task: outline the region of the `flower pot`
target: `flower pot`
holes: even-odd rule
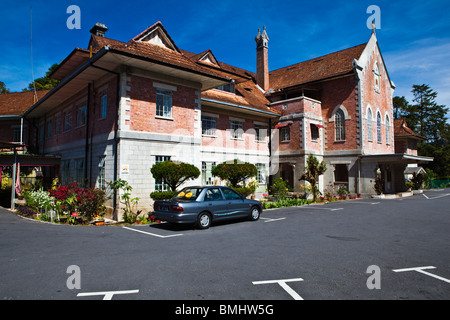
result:
[[[96,221],[95,224],[97,226],[104,226],[105,222],[103,221]]]

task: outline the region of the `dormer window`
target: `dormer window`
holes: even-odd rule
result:
[[[235,93],[235,87],[234,83],[230,83],[225,85],[224,85],[217,88],[217,90],[225,91],[226,92]]]
[[[379,65],[377,61],[374,66],[373,75],[374,73],[374,88],[377,93],[379,93],[381,92],[380,87],[381,89],[381,83],[380,85],[381,79],[381,75]]]

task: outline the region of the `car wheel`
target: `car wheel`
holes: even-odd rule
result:
[[[197,225],[199,229],[208,229],[211,225],[211,217],[209,213],[205,212],[202,212],[198,217],[197,221]]]
[[[260,216],[260,212],[259,208],[255,206],[256,207],[252,207],[251,212],[249,216],[249,218],[251,221],[255,221],[259,220]]]

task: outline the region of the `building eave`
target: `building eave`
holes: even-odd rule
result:
[[[241,110],[241,111],[253,113],[257,113],[261,115],[269,116],[271,118],[279,117],[281,115],[268,111],[261,110],[254,108],[230,103],[217,100],[202,98],[201,101],[204,102],[211,103],[209,104],[220,106],[224,106],[230,108],[236,108]]]

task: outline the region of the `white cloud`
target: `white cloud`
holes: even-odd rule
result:
[[[412,43],[407,47],[399,51],[387,52],[384,56],[391,79],[393,80],[397,87],[395,95],[400,96],[405,96],[411,103],[412,99],[411,89],[413,85],[428,84],[434,90],[438,92],[437,102],[450,108],[450,64],[447,63],[450,61],[450,39],[441,39],[429,38]]]

